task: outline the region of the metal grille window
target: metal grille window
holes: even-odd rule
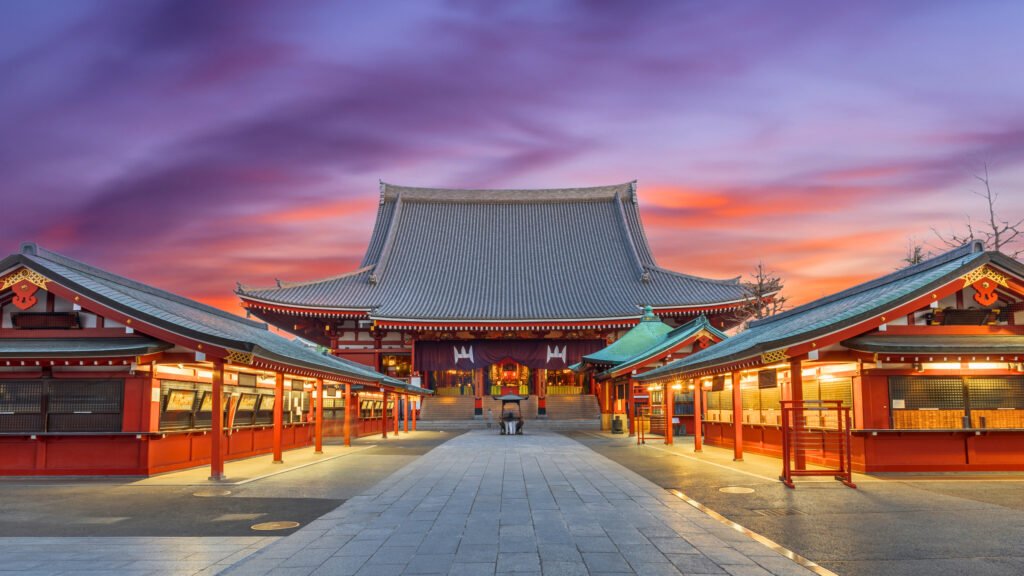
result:
[[[951,410],[963,409],[965,407],[962,381],[960,377],[894,376],[889,378],[890,390],[890,397],[894,408],[913,410],[928,409]]]
[[[0,383],[0,432],[43,432],[43,383],[39,381],[9,381]]]
[[[761,396],[761,409],[764,411],[771,410],[780,411],[780,387],[775,387],[773,388],[765,388],[760,390]]]
[[[853,407],[853,385],[852,378],[846,377],[834,377],[826,375],[819,379],[820,399],[830,401],[838,400],[843,402],[843,406],[849,407]]]
[[[966,414],[965,391],[962,379],[957,377],[899,376],[891,376],[889,380],[892,427],[896,429],[960,429],[965,427]]]
[[[48,399],[47,418],[47,432],[119,432],[122,426],[123,381],[47,381],[46,386]]]
[[[966,379],[968,389],[970,406],[971,410],[1024,409],[1024,376],[1011,376],[1007,377],[970,377]]]
[[[761,409],[760,394],[760,390],[756,388],[750,388],[746,389],[741,389],[742,409],[745,410],[753,410],[758,411]]]

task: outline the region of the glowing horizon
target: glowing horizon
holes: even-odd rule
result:
[[[813,2],[753,2],[707,6],[658,1],[636,6],[536,2],[484,7],[441,1],[314,3],[301,12],[276,2],[252,2],[243,13],[215,3],[156,3],[9,2],[0,9],[0,68],[8,88],[0,92],[0,173],[4,174],[2,242],[10,254],[26,239],[88,263],[239,313],[235,281],[250,285],[328,277],[355,269],[367,245],[377,204],[377,179],[408,185],[474,188],[554,188],[638,181],[641,215],[656,259],[661,267],[713,278],[747,277],[759,260],[783,277],[794,306],[898,268],[910,241],[930,243],[932,253],[944,249],[931,230],[961,229],[966,218],[984,216],[974,175],[988,162],[1004,219],[1024,217],[1024,142],[1024,76],[1020,75],[1016,23],[1024,21],[1024,4],[996,1],[985,8],[912,2],[828,6]]]

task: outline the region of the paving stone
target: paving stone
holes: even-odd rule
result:
[[[715,574],[796,576],[806,574],[806,570],[735,531],[725,527],[645,479],[563,436],[543,432],[510,439],[480,430],[455,437],[299,531],[267,545],[263,553],[243,559],[230,569],[240,574],[265,574],[300,566],[284,566],[289,560],[330,554],[313,574],[375,574],[439,574],[558,574]],[[236,553],[229,548],[221,559]]]

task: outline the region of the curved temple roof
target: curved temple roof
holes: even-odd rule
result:
[[[986,252],[979,242],[972,242],[925,261],[770,317],[752,322],[744,332],[692,355],[640,375],[639,380],[652,380],[685,374],[742,360],[839,331],[928,293],[989,262],[1024,277],[1024,266],[1019,262],[998,252]],[[870,342],[877,346],[880,339],[852,339],[845,343],[859,342],[861,346]],[[904,344],[919,350],[926,340],[919,339],[911,345],[908,340]],[[951,349],[955,347],[953,341],[936,344]],[[894,343],[899,340],[890,338],[882,342]]]
[[[23,266],[35,271],[74,292],[133,318],[196,341],[252,353],[268,361],[334,375],[341,379],[366,384],[381,384],[398,388],[410,387],[405,382],[388,377],[360,364],[317,352],[299,343],[288,340],[269,331],[266,324],[250,320],[88,265],[70,258],[46,250],[26,242],[21,252],[0,260],[0,273]]]
[[[746,298],[738,279],[712,280],[678,273],[656,266],[639,217],[635,183],[587,188],[532,190],[468,190],[403,187],[383,183],[375,227],[360,268],[349,273],[321,280],[261,289],[239,288],[238,295],[247,302],[311,309],[361,311],[379,320],[455,321],[596,320],[634,318],[643,305],[650,305],[657,309],[729,309]]]

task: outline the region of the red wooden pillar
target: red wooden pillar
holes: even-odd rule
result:
[[[315,428],[314,427],[315,443],[315,454],[322,454],[323,424],[324,385],[323,378],[317,378],[315,382],[316,394]]]
[[[802,368],[802,362],[798,359],[790,360],[790,400],[800,403],[803,399]],[[795,446],[799,443],[794,441],[794,463],[796,469],[806,469],[805,451]],[[794,429],[798,432],[803,428],[802,423],[804,416],[802,411],[793,410],[792,422]]]
[[[403,398],[403,422],[404,432],[408,433],[409,431],[410,410],[411,406],[411,399],[409,395],[405,395]]]
[[[743,432],[742,425],[743,417],[741,381],[739,370],[734,370],[731,374],[732,383],[733,409],[734,447],[734,461],[743,461]]]
[[[694,397],[694,452],[702,452],[702,421],[703,399],[703,383],[697,379],[694,383],[693,399]]]
[[[544,376],[540,373],[543,371],[539,369],[534,372],[535,389],[538,395],[538,416],[546,417],[546,370]]]
[[[401,396],[396,394],[394,395],[393,406],[394,404],[392,417],[394,430],[394,435],[397,437],[399,434],[400,425],[399,423],[399,419]]]
[[[273,411],[273,463],[283,463],[282,450],[283,416],[283,401],[284,373],[278,372],[275,379],[274,397],[275,399]]]
[[[627,379],[626,387],[627,385],[627,413],[628,435],[631,437],[635,435],[635,425],[634,421],[636,412],[635,408],[634,385],[631,377]]]
[[[484,376],[483,369],[474,369],[473,372],[474,408],[474,418],[482,418],[483,413],[482,400]]]
[[[664,386],[663,398],[665,423],[665,444],[670,445],[674,444],[673,429],[672,427],[674,414],[674,390],[671,384],[666,383]]]
[[[412,430],[415,431],[417,430],[416,422],[417,424],[417,414],[419,405],[422,400],[422,396],[416,396],[414,403],[415,404],[412,409]]]
[[[351,387],[351,383],[345,383],[344,402],[343,442],[345,446],[351,446],[351,401],[352,403]]]
[[[382,391],[383,398],[382,409],[381,421],[382,431],[382,438],[387,439],[387,419],[388,393],[386,389]]]
[[[211,456],[211,471],[210,480],[220,481],[224,479],[224,460],[222,444],[224,429],[223,396],[224,364],[222,360],[214,360],[214,366],[212,374],[212,405]]]

